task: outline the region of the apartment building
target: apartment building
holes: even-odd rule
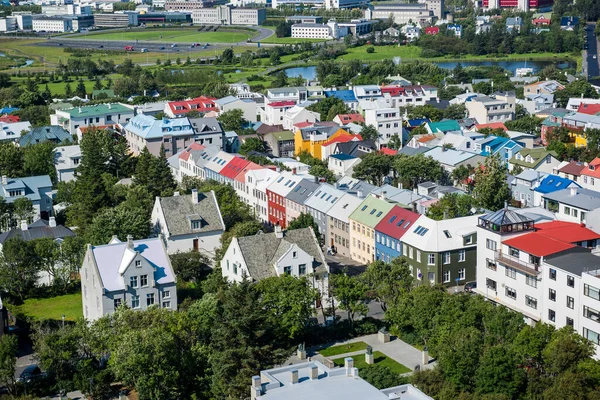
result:
[[[574,186],[565,189],[549,193],[542,195],[542,206],[546,209],[556,213],[557,217],[562,220],[577,223],[586,223],[586,214],[600,208],[600,192],[593,190],[581,188]]]
[[[296,106],[296,102],[289,100],[282,101],[275,101],[268,103],[266,103],[264,107],[259,110],[259,113],[261,117],[261,122],[268,125],[282,125],[283,123],[286,112]]]
[[[203,114],[213,111],[218,112],[219,110],[216,104],[216,98],[204,96],[200,96],[196,98],[179,101],[173,101],[166,104],[165,103],[164,114],[171,118],[184,117],[189,111],[196,111]]]
[[[336,39],[339,37],[333,37],[334,33],[329,25],[324,24],[301,23],[292,25],[291,32],[291,37],[296,38],[319,39]]]
[[[478,96],[473,98],[469,101],[465,102],[469,117],[476,119],[479,124],[486,124],[494,122],[503,122],[513,120],[515,113],[515,98],[511,97],[507,99],[501,98],[498,96],[494,98],[487,96]]]
[[[285,198],[286,221],[291,221],[299,217],[300,214],[307,213],[307,208],[305,205],[305,201],[321,186],[316,177],[312,179],[308,178],[300,180],[293,190],[288,193]]]
[[[349,217],[357,208],[364,199],[352,193],[344,193],[325,214],[328,223],[326,239],[326,245],[330,247],[333,246],[335,253],[351,259],[350,221]]]
[[[253,210],[256,217],[263,222],[268,223],[270,212],[269,214],[267,188],[279,177],[280,173],[270,169],[265,168],[248,171],[245,176],[245,183],[248,193],[242,196],[251,207]]]
[[[260,25],[266,20],[266,10],[263,8],[258,8],[254,9],[250,8],[235,8],[228,5],[224,5],[213,8],[196,8],[192,9],[192,20],[194,24],[221,25],[238,25],[255,26]]]
[[[32,22],[32,30],[36,32],[62,33],[67,32],[73,30],[72,21],[69,19],[56,16],[35,16]]]
[[[227,2],[224,0],[165,0],[164,8],[168,11],[192,11],[205,8],[209,8],[220,4],[224,4]]]
[[[316,224],[318,225],[320,233],[326,238],[331,224],[328,223],[327,212],[334,207],[336,203],[345,193],[329,183],[321,183],[311,196],[306,199],[304,204],[307,212],[312,216]]]
[[[394,23],[400,25],[417,22],[431,24],[434,18],[434,11],[428,8],[427,4],[420,3],[416,4],[406,3],[383,3],[378,5],[371,5],[366,9],[364,14],[367,19],[371,20],[375,19],[386,20],[391,17],[394,21]]]
[[[418,106],[422,106],[429,102],[434,102],[438,100],[438,90],[436,87],[428,85],[410,85],[406,86],[396,85],[388,85],[380,87],[382,95],[387,102],[389,106],[394,108],[399,107],[404,107],[409,105]]]
[[[402,140],[402,117],[399,108],[384,108],[380,109],[373,109],[365,110],[364,114],[365,124],[374,126],[380,135],[377,141],[380,146],[385,147],[389,141],[394,135],[398,135]]]
[[[313,177],[310,175],[299,175],[294,171],[290,172],[286,171],[281,173],[279,177],[267,187],[266,192],[268,201],[269,223],[285,228],[288,222],[287,217],[285,197],[304,179]]]
[[[132,118],[124,128],[127,141],[132,154],[139,155],[144,148],[147,148],[150,153],[156,156],[160,155],[161,148],[164,148],[166,156],[169,157],[183,150],[195,141],[196,134],[188,118],[162,119],[158,121],[155,117],[139,114]]]
[[[357,208],[349,217],[351,226],[350,231],[350,244],[351,258],[356,261],[367,264],[375,260],[376,251],[375,248],[375,228],[380,221],[391,211],[393,205],[385,200],[369,194],[361,203]]]
[[[394,258],[402,256],[402,238],[412,227],[419,219],[421,215],[395,205],[392,209],[375,227],[376,237],[376,241],[375,245],[376,251],[376,260],[381,260],[388,263]]]
[[[219,182],[224,183],[226,178],[220,173],[225,167],[235,156],[231,154],[224,151],[219,151],[214,157],[207,162],[204,167],[205,173],[205,179],[210,180],[215,180]]]
[[[73,135],[77,133],[77,129],[92,126],[104,126],[116,124],[126,125],[134,116],[134,110],[132,106],[128,106],[120,103],[107,103],[88,106],[77,107],[66,109],[56,110],[55,113],[50,115],[51,125],[57,125],[62,127]]]

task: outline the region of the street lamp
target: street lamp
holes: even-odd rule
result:
[[[62,318],[62,328],[64,329],[65,320],[65,316],[63,313]]]

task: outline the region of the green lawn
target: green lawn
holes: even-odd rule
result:
[[[381,46],[370,46],[366,45],[347,49],[347,53],[338,57],[347,60],[357,59],[365,61],[376,61],[391,58],[398,56],[404,59],[413,59],[421,57],[421,49],[416,46],[399,46],[395,45]],[[374,47],[375,51],[372,53],[367,53],[367,48]]]
[[[387,367],[393,372],[400,374],[411,372],[409,368],[403,365],[388,357],[380,351],[376,351],[373,353],[374,357],[374,361],[376,365],[382,365]],[[354,366],[360,370],[366,368],[369,364],[366,363],[364,354],[360,354],[352,357],[354,360]],[[344,358],[333,359],[334,363],[339,366],[344,366]]]
[[[279,38],[274,35],[266,39],[260,41],[262,43],[277,44],[295,44],[299,43],[308,42],[314,43],[327,41],[329,39],[311,39],[297,38],[287,37]]]
[[[344,354],[362,350],[365,350],[367,347],[367,343],[360,341],[358,342],[354,342],[342,345],[335,346],[324,349],[319,351],[320,354],[325,357],[329,357],[341,354]]]
[[[221,29],[215,32],[200,32],[195,29],[165,30],[144,29],[144,30],[98,33],[76,36],[72,39],[108,40],[120,40],[158,41],[167,43],[174,42],[187,42],[232,43],[243,42],[254,35],[254,32],[238,30]]]
[[[67,321],[74,321],[83,317],[82,302],[82,298],[81,293],[75,293],[51,298],[37,299],[31,299],[25,300],[24,304],[17,307],[18,312],[37,320],[55,320],[60,321],[64,314]]]

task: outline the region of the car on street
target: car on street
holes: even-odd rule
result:
[[[162,46],[158,49],[163,50],[166,48],[163,46]]]
[[[597,56],[595,55],[593,55],[593,59],[597,59]]]
[[[470,282],[467,282],[464,287],[464,291],[468,293],[473,293],[473,290],[476,289],[477,285],[478,284],[474,281]]]
[[[177,44],[172,44],[171,47],[173,48],[177,47]]]
[[[99,46],[100,50],[101,49],[105,47],[102,45]]]
[[[26,367],[21,373],[16,382],[23,383],[27,384],[32,382],[38,380],[45,378],[47,374],[41,371],[41,370],[37,364],[31,364]]]

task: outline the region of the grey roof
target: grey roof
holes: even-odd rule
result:
[[[222,219],[220,210],[216,200],[215,193],[213,191],[205,193],[198,193],[198,203],[193,204],[192,195],[186,195],[158,198],[164,215],[168,231],[171,236],[182,235],[203,232],[224,231],[225,227]],[[190,219],[193,215],[193,219],[202,218],[202,226],[198,229],[192,229]]]
[[[45,126],[43,127],[38,127],[34,128],[28,133],[20,137],[19,142],[19,146],[24,146],[38,143],[42,142],[49,141],[56,143],[69,142],[73,142],[72,136],[65,130],[59,126]]]
[[[223,129],[222,129],[221,125],[217,119],[213,117],[207,117],[203,118],[189,118],[190,123],[193,129],[196,134],[218,134],[223,133]]]
[[[323,125],[316,125],[314,126],[300,129],[301,135],[304,140],[309,140],[311,136],[315,131],[318,134],[326,134],[328,138],[340,129],[338,125],[333,126]]]
[[[569,188],[542,195],[543,198],[579,208],[585,210],[589,211],[600,208],[600,192],[582,188]],[[571,194],[572,192],[576,194]]]
[[[305,205],[322,213],[326,213],[334,206],[335,202],[339,200],[344,194],[344,192],[327,183],[322,183],[318,188],[313,195],[308,198],[305,202]]]
[[[320,183],[316,183],[314,179],[303,179],[295,185],[294,189],[286,195],[286,199],[287,199],[296,203],[303,205],[307,198],[313,194],[317,189],[320,185]]]
[[[516,212],[509,209],[502,209],[493,213],[480,216],[480,219],[490,222],[499,226],[508,225],[525,222],[532,222],[532,220]]]
[[[40,190],[44,188],[52,188],[52,183],[48,175],[41,175],[39,176],[35,176],[19,178],[7,178],[7,185],[2,185],[2,189],[4,189],[4,197],[7,202],[12,203],[14,200],[24,196],[19,196],[9,197],[8,191],[12,189],[23,189],[26,197],[33,201],[37,201],[41,200]]]
[[[555,254],[544,257],[544,261],[549,264],[556,267],[571,273],[581,276],[582,272],[600,269],[600,257],[593,255],[589,249],[580,247],[576,247]]]
[[[411,156],[424,153],[430,150],[430,148],[423,146],[421,146],[417,148],[406,146],[403,147],[403,148],[399,150],[398,154],[401,154]]]
[[[532,181],[537,180],[540,175],[543,176],[546,174],[541,174],[537,171],[529,169],[522,171],[518,176],[517,174],[516,178],[528,181]],[[513,184],[515,183],[514,181]]]
[[[377,151],[377,146],[373,140],[363,140],[361,141],[353,141],[341,143],[337,143],[335,147],[334,153],[340,153],[350,155],[355,157],[359,157],[368,153],[372,151]]]
[[[372,191],[378,187],[365,181],[360,180],[356,178],[346,176],[337,181],[337,188],[347,193],[356,194],[360,191],[364,192],[363,193],[363,197],[372,192]]]
[[[10,239],[18,238],[24,241],[29,241],[42,238],[49,238],[56,239],[75,236],[75,233],[68,228],[58,224],[56,227],[50,227],[47,221],[41,219],[28,226],[28,230],[22,230],[19,228],[14,228],[6,232],[0,233],[0,243],[3,243]]]
[[[294,244],[314,258],[313,267],[317,273],[324,273],[328,271],[327,265],[322,252],[312,228],[302,228],[300,229],[283,231],[283,238],[278,239],[275,233],[270,233],[266,234],[261,232],[255,235],[242,237],[237,238],[240,249],[243,256],[250,275],[254,280],[259,280],[274,276],[276,276],[274,264],[289,247]]]

